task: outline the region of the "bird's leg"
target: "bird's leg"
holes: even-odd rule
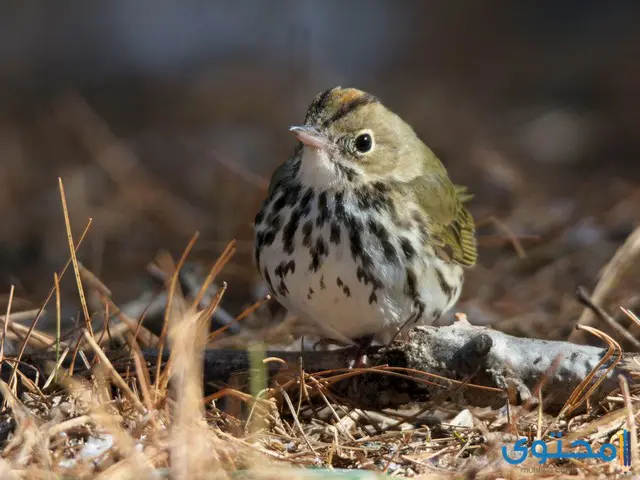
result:
[[[328,338],[321,338],[313,344],[313,348],[312,346],[313,351],[317,351],[318,347],[327,347],[333,345],[340,347],[343,347],[350,344],[346,344],[339,340]]]
[[[370,334],[353,340],[350,344],[346,344],[336,339],[326,338],[321,339],[314,343],[313,350],[316,351],[318,347],[326,347],[332,345],[343,346],[341,347],[356,345],[356,352],[353,360],[349,362],[348,367],[350,368],[362,368],[366,367],[367,359],[366,353],[373,341],[374,335]]]
[[[424,310],[424,305],[419,304],[416,306],[417,310],[409,316],[407,320],[400,326],[396,332],[389,341],[386,346],[387,349],[406,327],[417,322],[423,314]]]
[[[422,316],[424,312],[424,304],[421,302],[416,302],[415,307],[416,307],[416,311],[410,315],[406,321],[402,325],[391,338],[385,347],[380,358],[384,358],[388,350],[393,342],[398,336],[407,326],[418,322]]]
[[[366,353],[372,343],[374,338],[374,334],[370,334],[354,340],[357,347],[355,357],[349,368],[363,368],[367,366],[367,357]]]

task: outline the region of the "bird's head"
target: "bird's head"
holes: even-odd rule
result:
[[[436,168],[440,164],[433,154],[421,141],[410,126],[394,113],[388,109],[374,96],[353,88],[336,87],[325,91],[316,96],[307,111],[304,124],[290,128],[302,145],[302,162],[299,174],[304,183],[330,188],[355,186],[378,181],[408,181],[427,172],[432,162]]]

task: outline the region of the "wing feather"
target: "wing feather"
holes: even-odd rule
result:
[[[466,267],[475,265],[477,258],[477,246],[476,242],[474,220],[464,203],[472,197],[467,191],[465,187],[455,185],[450,182],[445,171],[435,177],[425,178],[415,180],[414,189],[418,201],[427,216],[429,223],[429,230],[434,247],[441,258],[454,262]]]

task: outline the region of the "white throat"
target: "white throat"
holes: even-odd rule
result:
[[[298,175],[299,180],[305,185],[316,186],[320,188],[327,189],[346,186],[349,183],[339,173],[337,166],[331,159],[328,153],[324,150],[306,146],[304,146],[302,153],[300,169]]]

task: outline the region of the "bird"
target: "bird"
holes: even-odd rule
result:
[[[465,204],[471,197],[466,188],[453,184],[444,165],[408,124],[373,95],[359,89],[336,86],[318,94],[308,108],[303,124],[289,127],[298,140],[293,154],[273,172],[266,196],[254,220],[254,263],[272,295],[292,314],[314,325],[322,338],[346,345],[385,344],[413,326],[430,324],[454,306],[460,296],[465,270],[474,266],[477,256],[474,221]]]

